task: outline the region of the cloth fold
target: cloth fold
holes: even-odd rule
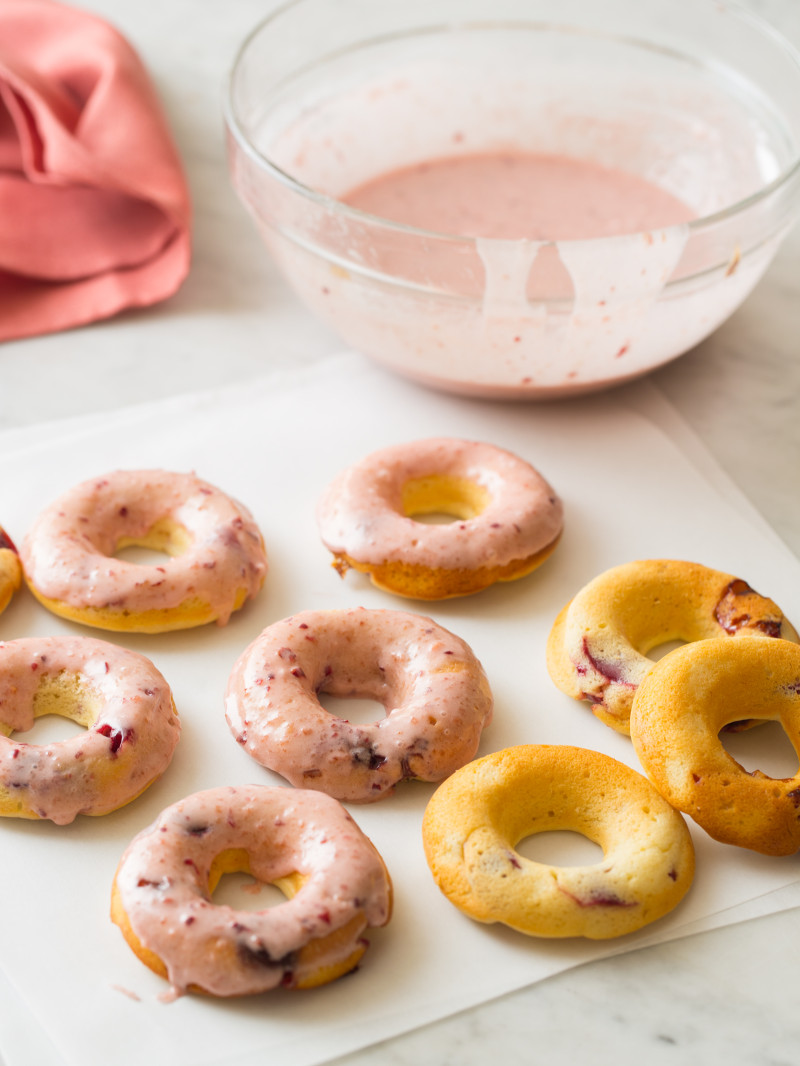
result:
[[[0,0],[0,341],[30,336],[82,325],[132,307],[151,305],[172,295],[186,277],[190,259],[190,198],[182,166],[152,83],[136,52],[116,30],[97,17],[51,0]]]

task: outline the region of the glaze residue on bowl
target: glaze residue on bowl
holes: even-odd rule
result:
[[[800,90],[800,61],[788,45],[757,20],[709,0],[675,0],[669,9],[622,0],[602,6],[571,0],[554,24],[541,0],[463,0],[458,21],[446,21],[454,0],[380,4],[356,21],[351,0],[337,6],[339,21],[326,21],[321,0],[299,0],[262,25],[245,44],[232,74],[227,113],[232,180],[281,269],[308,306],[349,344],[405,376],[451,391],[516,398],[554,397],[604,387],[645,373],[695,346],[733,312],[756,284],[796,216],[800,194],[800,115],[790,102]],[[581,233],[563,221],[556,230],[472,229],[452,214],[433,227],[429,216],[382,218],[358,194],[411,169],[479,159],[548,160],[637,182],[684,210],[640,215],[641,227]],[[292,18],[319,16],[314,33],[286,53]]]

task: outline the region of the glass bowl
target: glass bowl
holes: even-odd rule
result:
[[[229,161],[233,185],[286,278],[312,311],[353,348],[406,376],[440,389],[473,395],[537,399],[597,390],[643,374],[694,347],[734,311],[758,281],[797,216],[800,193],[800,57],[773,28],[742,7],[712,0],[456,0],[294,0],[263,21],[243,43],[230,75],[225,104]],[[692,220],[657,230],[584,240],[507,240],[421,230],[365,213],[341,201],[352,189],[394,169],[437,158],[498,151],[545,153],[635,173],[690,206]]]

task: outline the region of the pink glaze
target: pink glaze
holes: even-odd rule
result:
[[[176,608],[188,600],[208,604],[219,625],[227,623],[240,590],[254,597],[263,583],[267,565],[261,534],[247,509],[211,485],[193,475],[154,470],[115,472],[83,483],[63,494],[40,515],[22,545],[21,555],[27,579],[43,597],[78,608],[88,607],[124,611],[131,615],[150,610]],[[142,540],[156,522],[166,517],[186,530],[192,540],[187,550],[160,565],[140,565],[112,557],[121,542]]]
[[[685,222],[696,216],[687,205],[645,178],[591,161],[566,156],[513,152],[502,152],[456,156],[429,160],[380,175],[341,197],[347,204],[374,215],[417,228],[454,235],[514,240],[575,240],[637,233]]]
[[[475,756],[483,728],[492,720],[492,696],[481,665],[464,642],[428,618],[404,612],[358,609],[303,612],[267,627],[237,661],[230,676],[226,698],[226,718],[237,741],[260,763],[298,786],[319,790],[346,802],[371,802],[389,795],[398,781],[409,778],[439,782]],[[324,710],[318,698],[320,691],[333,696],[371,698],[384,704],[387,716],[374,724],[355,725]]]
[[[60,742],[43,745],[27,744],[12,736],[0,736],[0,813],[48,819],[58,824],[71,823],[78,814],[104,814],[129,802],[162,774],[170,762],[181,731],[168,684],[148,658],[104,641],[81,637],[53,637],[0,642],[0,730],[8,735],[29,730],[34,724],[34,697],[41,684],[49,679],[77,677],[81,687],[80,707],[74,710],[89,717],[87,731]]]
[[[562,531],[563,505],[553,489],[534,468],[514,454],[489,444],[442,438],[435,438],[391,447],[375,452],[336,476],[319,501],[317,516],[322,540],[331,552],[347,555],[362,563],[402,562],[427,568],[452,570],[497,567],[528,558],[552,543]],[[474,482],[488,490],[489,505],[475,518],[439,525],[422,523],[402,514],[402,487],[407,481],[432,475],[446,475]]]
[[[378,852],[337,801],[313,791],[252,786],[218,788],[194,794],[164,810],[155,823],[136,837],[123,855],[115,880],[120,899],[136,938],[165,963],[170,981],[179,993],[195,985],[217,996],[245,995],[301,983],[322,967],[346,960],[356,950],[364,928],[386,925],[391,914],[391,883]],[[207,887],[213,860],[228,848],[247,851],[252,875],[267,884],[297,872],[306,880],[295,896],[278,906],[253,912],[213,904]],[[352,937],[307,961],[301,950],[356,919]]]

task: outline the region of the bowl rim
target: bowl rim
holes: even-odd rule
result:
[[[280,183],[324,210],[392,231],[429,240],[443,240],[473,246],[479,238],[413,226],[364,211],[330,195],[321,192],[293,177],[256,148],[239,121],[233,101],[235,80],[251,44],[263,31],[293,8],[300,7],[310,0],[286,0],[253,26],[238,47],[223,84],[223,115],[228,131],[245,154]],[[774,195],[800,177],[800,145],[797,146],[793,161],[768,183],[746,196],[716,211],[665,227],[659,227],[659,231],[688,230],[689,235],[711,228],[749,210]],[[735,0],[726,0],[724,7],[726,13],[751,26],[778,48],[796,68],[800,81],[800,49],[767,19]],[[629,239],[649,230],[597,238],[560,239],[556,238],[536,243],[560,245],[593,241],[606,242]],[[610,34],[606,36],[651,50],[666,51],[656,44],[631,36]],[[553,26],[574,33],[587,32],[557,21],[547,23],[537,20],[536,24]],[[495,238],[499,243],[516,244],[525,239]],[[719,7],[717,0],[702,0],[710,7]],[[459,28],[469,27],[470,22],[459,23]]]

